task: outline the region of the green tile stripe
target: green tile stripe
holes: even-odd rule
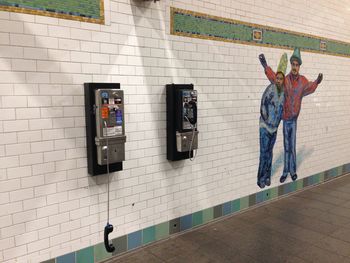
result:
[[[12,12],[16,12],[34,14],[38,15],[51,16],[61,18],[77,20],[87,22],[100,23],[104,23],[104,0],[56,0],[52,1],[42,0],[0,0],[0,10]]]
[[[350,57],[350,43],[300,33],[256,24],[247,23],[242,21],[234,20],[186,10],[171,7],[171,34],[175,35],[214,40],[240,43],[244,44],[264,46],[287,49],[293,49],[297,47],[304,51],[320,53],[337,56]],[[259,31],[263,36],[259,39],[253,39],[253,31]]]
[[[186,226],[185,231],[192,229],[221,217],[242,211],[243,210],[276,198],[302,189],[306,187],[318,184],[335,178],[346,173],[350,172],[350,164],[344,164],[344,165],[330,169],[326,171],[292,182],[281,185],[234,200],[209,208],[186,215],[180,218],[176,218],[166,222],[140,230],[141,232],[141,246],[146,245],[159,240],[165,239],[173,234],[181,232],[181,218],[188,217],[192,218],[192,224],[188,229]],[[97,263],[112,257],[128,251],[127,245],[127,241],[130,235],[135,233],[131,233],[112,240],[116,250],[113,254],[107,253],[102,242],[92,247],[85,248],[75,252],[76,263]],[[225,214],[223,211],[227,204],[231,206],[228,213]],[[50,259],[44,263],[55,263],[58,259]]]

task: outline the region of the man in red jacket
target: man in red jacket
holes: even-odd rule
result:
[[[293,54],[290,59],[291,67],[291,71],[285,78],[284,88],[285,100],[283,107],[283,113],[282,117],[283,123],[284,147],[284,166],[283,173],[280,179],[281,184],[285,181],[289,173],[293,181],[297,180],[296,167],[296,139],[297,119],[300,112],[302,99],[303,97],[313,93],[321,82],[324,74],[320,73],[315,81],[310,82],[303,76],[299,74],[300,66],[302,62],[299,48],[295,48]],[[265,70],[265,74],[271,83],[275,83],[276,75],[273,71],[267,64],[264,54],[260,54],[259,59]]]

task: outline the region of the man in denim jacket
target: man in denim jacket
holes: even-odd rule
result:
[[[261,101],[259,126],[260,128],[260,155],[257,185],[261,188],[265,188],[265,185],[269,186],[271,182],[271,169],[273,154],[273,148],[276,140],[278,127],[282,117],[284,101],[284,81],[287,64],[287,55],[284,53],[280,61],[275,78],[275,82],[268,86],[263,94]]]

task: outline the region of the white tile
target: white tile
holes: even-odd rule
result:
[[[15,116],[16,114],[16,119],[33,119],[40,118],[40,108],[18,108],[20,109],[16,109]]]
[[[37,153],[33,154],[29,154],[21,155],[19,157],[21,166],[35,164],[42,163],[43,161],[43,154],[41,153]]]
[[[0,120],[10,120],[15,119],[15,110],[13,109],[0,109]]]
[[[29,120],[29,129],[32,130],[49,129],[53,128],[52,127],[52,119],[46,119],[40,118],[42,119],[35,119]]]
[[[29,188],[30,189],[25,189],[13,191],[10,194],[10,198],[11,202],[14,202],[23,200],[31,198],[34,196],[34,192],[33,189]]]
[[[6,145],[6,155],[9,156],[14,155],[18,155],[23,154],[30,153],[30,144],[28,143],[21,143],[19,144],[12,144]]]
[[[16,34],[10,34],[10,41],[11,45],[16,46],[30,46],[30,47],[34,46],[34,36],[30,35]]]
[[[20,143],[25,142],[40,141],[42,137],[41,132],[42,131],[27,131],[23,132],[18,132],[17,134],[18,142]]]

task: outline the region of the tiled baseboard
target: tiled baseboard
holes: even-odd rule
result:
[[[257,193],[231,201],[184,216],[125,235],[112,240],[116,250],[113,254],[107,253],[102,243],[74,252],[43,262],[44,263],[97,263],[120,254],[140,247],[147,244],[167,238],[173,234],[188,230],[207,223],[215,219],[232,214],[276,198],[302,189],[306,187],[312,186],[345,174],[350,172],[350,164],[346,164],[296,181],[273,187]]]

